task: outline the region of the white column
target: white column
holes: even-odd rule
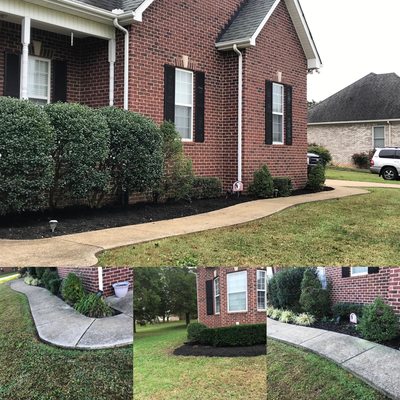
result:
[[[31,20],[28,16],[22,19],[22,31],[21,37],[22,49],[21,72],[21,84],[20,95],[21,99],[28,99],[28,74],[29,52],[29,47],[31,39]]]
[[[109,105],[112,106],[114,105],[114,98],[115,72],[116,50],[116,40],[114,39],[110,39],[108,43],[109,51],[108,62],[109,60]]]
[[[102,267],[98,267],[98,275],[99,287],[99,291],[103,291],[103,269]]]

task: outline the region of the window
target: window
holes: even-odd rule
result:
[[[262,270],[257,270],[257,310],[260,311],[265,311],[266,309],[266,280],[267,272]]]
[[[177,131],[179,132],[183,140],[192,140],[193,136],[193,72],[184,70],[176,69],[175,74],[175,123]]]
[[[396,158],[396,151],[394,150],[381,150],[379,154],[379,157],[382,158]]]
[[[242,271],[240,272],[231,273],[227,275],[228,301],[228,312],[247,312],[247,271]]]
[[[368,275],[368,267],[351,267],[351,276],[357,276]]]
[[[30,100],[40,104],[46,104],[50,102],[50,75],[51,69],[50,64],[50,60],[30,56],[29,58],[28,73],[28,97]]]
[[[373,144],[374,148],[381,148],[385,147],[385,130],[383,126],[375,126],[377,127],[373,127]]]
[[[280,84],[273,83],[273,94],[272,98],[273,98],[272,114],[273,122],[272,120],[273,128],[273,144],[283,144],[284,120],[284,86]]]
[[[219,277],[218,277],[214,279],[214,285],[215,309],[215,314],[220,314],[220,292],[219,281]]]

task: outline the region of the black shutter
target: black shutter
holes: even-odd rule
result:
[[[195,75],[195,142],[204,142],[204,130],[205,108],[205,74],[202,72],[196,72]]]
[[[342,267],[342,278],[345,278],[350,277],[350,267]]]
[[[293,132],[292,125],[292,87],[287,85],[285,85],[285,144],[288,145],[292,145],[292,130]]]
[[[273,98],[272,100],[273,85],[272,81],[266,81],[265,94],[265,143],[268,145],[272,145],[273,141],[273,122],[272,116]]]
[[[5,53],[5,65],[4,88],[4,96],[7,96],[16,98],[20,98],[20,54]]]
[[[213,291],[213,280],[209,280],[207,281],[206,282],[206,299],[207,315],[212,315],[214,314],[214,310]]]
[[[368,274],[375,274],[379,273],[380,268],[378,267],[368,267]]]
[[[67,63],[64,61],[55,60],[57,61],[53,61],[54,86],[53,102],[67,102]]]
[[[169,65],[165,65],[164,74],[164,120],[166,121],[175,122],[175,68]]]

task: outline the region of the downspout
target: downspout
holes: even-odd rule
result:
[[[237,45],[234,43],[233,49],[238,56],[238,115],[238,163],[237,180],[241,185],[242,181],[242,118],[243,100],[242,96],[243,90],[243,54],[238,49]]]
[[[128,83],[129,85],[129,34],[128,30],[123,27],[119,24],[118,18],[114,18],[114,26],[118,29],[123,32],[125,36],[124,53],[124,110],[128,110],[129,105],[128,101],[129,91]]]
[[[388,140],[389,138],[388,143],[389,141],[388,145],[391,146],[392,146],[392,126],[390,121],[387,121],[388,127]]]

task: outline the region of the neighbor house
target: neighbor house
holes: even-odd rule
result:
[[[61,278],[66,278],[69,273],[74,273],[81,278],[85,290],[89,292],[95,293],[102,291],[106,297],[114,295],[114,292],[112,284],[119,282],[130,282],[129,290],[133,289],[133,268],[127,268],[99,267],[97,268],[57,268],[58,273]]]
[[[266,294],[267,272],[265,268],[250,268],[246,269],[240,268],[198,268],[197,273],[197,290],[198,316],[199,322],[211,327],[221,327],[242,324],[266,323]]]
[[[345,267],[341,268],[333,267],[325,267],[326,278],[331,285],[331,295],[332,305],[341,302],[346,302],[364,304],[370,304],[379,296],[400,315],[400,268],[396,267]]]
[[[308,123],[308,142],[325,146],[332,154],[333,164],[347,166],[352,166],[352,154],[364,152],[369,153],[372,149],[393,146],[400,146],[400,77],[393,73],[387,74],[377,74],[371,73],[323,101],[315,105],[309,110]]]
[[[0,48],[4,56],[0,58],[0,94],[30,100],[42,104],[59,101],[81,103],[95,107],[114,105],[147,115],[159,123],[165,120],[173,121],[182,137],[185,153],[192,159],[196,175],[219,177],[227,190],[236,182],[247,188],[255,170],[266,163],[273,174],[292,178],[295,187],[305,186],[307,176],[306,154],[307,150],[307,109],[306,94],[307,74],[321,67],[321,61],[298,0],[109,0],[1,0],[0,5]]]

